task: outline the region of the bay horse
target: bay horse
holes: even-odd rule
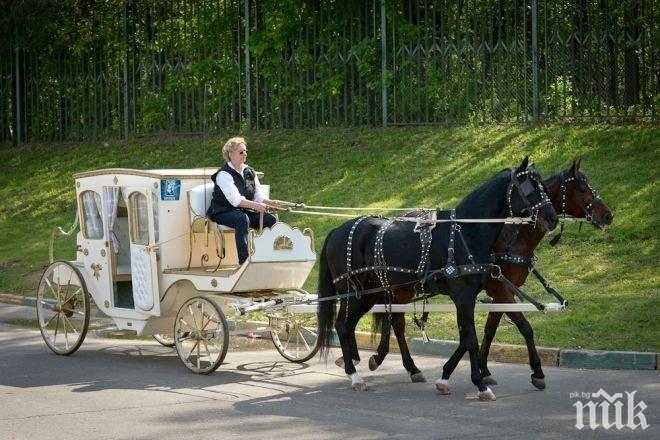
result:
[[[587,177],[580,169],[580,161],[574,161],[570,167],[544,181],[547,193],[560,219],[564,216],[583,218],[595,227],[602,230],[612,223],[613,215],[610,209],[592,188]],[[505,277],[518,287],[524,284],[535,263],[534,251],[547,233],[530,225],[504,225],[500,234],[492,250],[492,254]],[[524,338],[528,351],[530,368],[532,369],[531,382],[537,389],[545,389],[545,378],[535,343],[533,330],[529,322],[521,312],[505,312]],[[503,312],[490,312],[484,330],[484,334],[479,353],[479,366],[484,382],[488,385],[497,385],[487,365],[489,350],[500,322]],[[405,321],[403,313],[395,313],[392,317],[393,325],[401,353],[404,365],[408,371],[414,370],[410,377],[414,381],[424,381],[423,375],[416,368],[410,355],[405,337]],[[384,314],[374,314],[374,329],[383,328],[377,353],[369,358],[369,368],[373,371],[379,367],[389,351],[390,335],[382,325]],[[515,295],[508,286],[493,278],[488,278],[484,289],[496,304],[515,303]],[[353,354],[354,363],[359,361],[359,355]],[[343,358],[339,358],[336,363],[343,365]],[[407,215],[418,215],[417,211]]]
[[[537,226],[545,231],[554,229],[557,223],[557,215],[545,192],[540,175],[525,158],[517,169],[502,171],[465,197],[451,214],[452,219],[483,219],[478,223],[440,223],[430,232],[432,240],[425,252],[413,222],[398,221],[377,217],[362,217],[351,220],[328,233],[321,252],[318,291],[319,344],[322,356],[326,358],[332,341],[332,328],[336,329],[344,359],[352,359],[358,354],[354,334],[359,319],[377,303],[406,304],[416,296],[414,267],[422,266],[423,261],[437,275],[432,278],[438,291],[448,294],[456,306],[460,340],[458,348],[443,367],[443,374],[435,386],[441,391],[466,350],[470,357],[472,382],[478,389],[478,398],[482,400],[495,400],[495,394],[485,385],[478,363],[478,343],[474,322],[474,311],[477,295],[484,287],[490,276],[490,252],[502,230],[502,223],[491,223],[488,219],[502,219],[508,216],[535,216]],[[366,390],[366,385],[356,371],[354,362],[345,362],[344,367],[354,390]],[[347,295],[341,299],[338,315],[336,311],[337,295],[358,290],[355,294]],[[450,219],[450,214],[445,211],[438,211],[438,219]],[[379,290],[376,294],[359,294],[374,289]],[[460,241],[454,242],[456,235],[460,236]]]

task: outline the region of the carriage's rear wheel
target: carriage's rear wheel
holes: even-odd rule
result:
[[[175,346],[175,342],[174,337],[170,334],[154,334],[153,337],[157,342],[166,347],[173,347]]]
[[[269,324],[271,328],[271,335],[273,343],[280,354],[286,359],[292,362],[301,363],[310,360],[319,351],[318,330],[318,322],[316,314],[293,315],[287,312],[269,315]]]
[[[226,355],[229,342],[229,334],[228,325],[224,314],[216,302],[211,297],[194,297],[184,303],[177,314],[174,330],[174,342],[179,357],[186,367],[195,373],[202,374],[208,374],[216,370],[222,363]]]
[[[57,261],[48,266],[41,278],[37,293],[37,317],[40,330],[44,340],[50,349],[58,355],[69,355],[75,352],[81,345],[85,337],[89,326],[90,314],[90,297],[83,278],[78,269],[68,262],[62,261]]]

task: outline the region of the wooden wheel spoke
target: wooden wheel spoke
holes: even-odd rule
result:
[[[204,345],[205,350],[210,362],[212,362],[213,357],[208,347],[206,340],[202,340],[202,342]]]
[[[67,322],[72,330],[77,334],[75,335],[79,335],[78,331],[76,329],[68,318],[63,313],[63,322]]]
[[[65,304],[72,299],[80,292],[82,291],[82,287],[78,287],[80,288],[77,290],[72,294],[65,299],[62,303],[63,304]]]
[[[46,283],[51,291],[55,299],[59,302],[59,296],[58,294],[53,287],[48,277],[44,277],[44,279]]]
[[[305,346],[307,351],[311,351],[311,350],[304,336],[300,330],[300,328],[297,332],[298,334]]]
[[[52,323],[53,319],[54,319],[59,316],[59,313],[56,313],[48,319],[48,321],[43,325],[44,329],[48,329],[46,328]]]

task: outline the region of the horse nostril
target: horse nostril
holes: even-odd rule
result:
[[[607,213],[604,217],[604,219],[607,224],[611,224],[613,220],[613,214],[611,213]]]

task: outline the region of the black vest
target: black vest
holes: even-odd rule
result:
[[[252,201],[254,199],[256,187],[255,182],[256,173],[251,167],[247,166],[244,168],[242,176],[227,163],[211,176],[214,186],[211,203],[207,211],[207,216],[232,210],[239,210],[239,207],[235,207],[229,202],[216,182],[216,178],[219,172],[224,171],[228,172],[232,177],[235,185],[241,195],[247,199]]]

